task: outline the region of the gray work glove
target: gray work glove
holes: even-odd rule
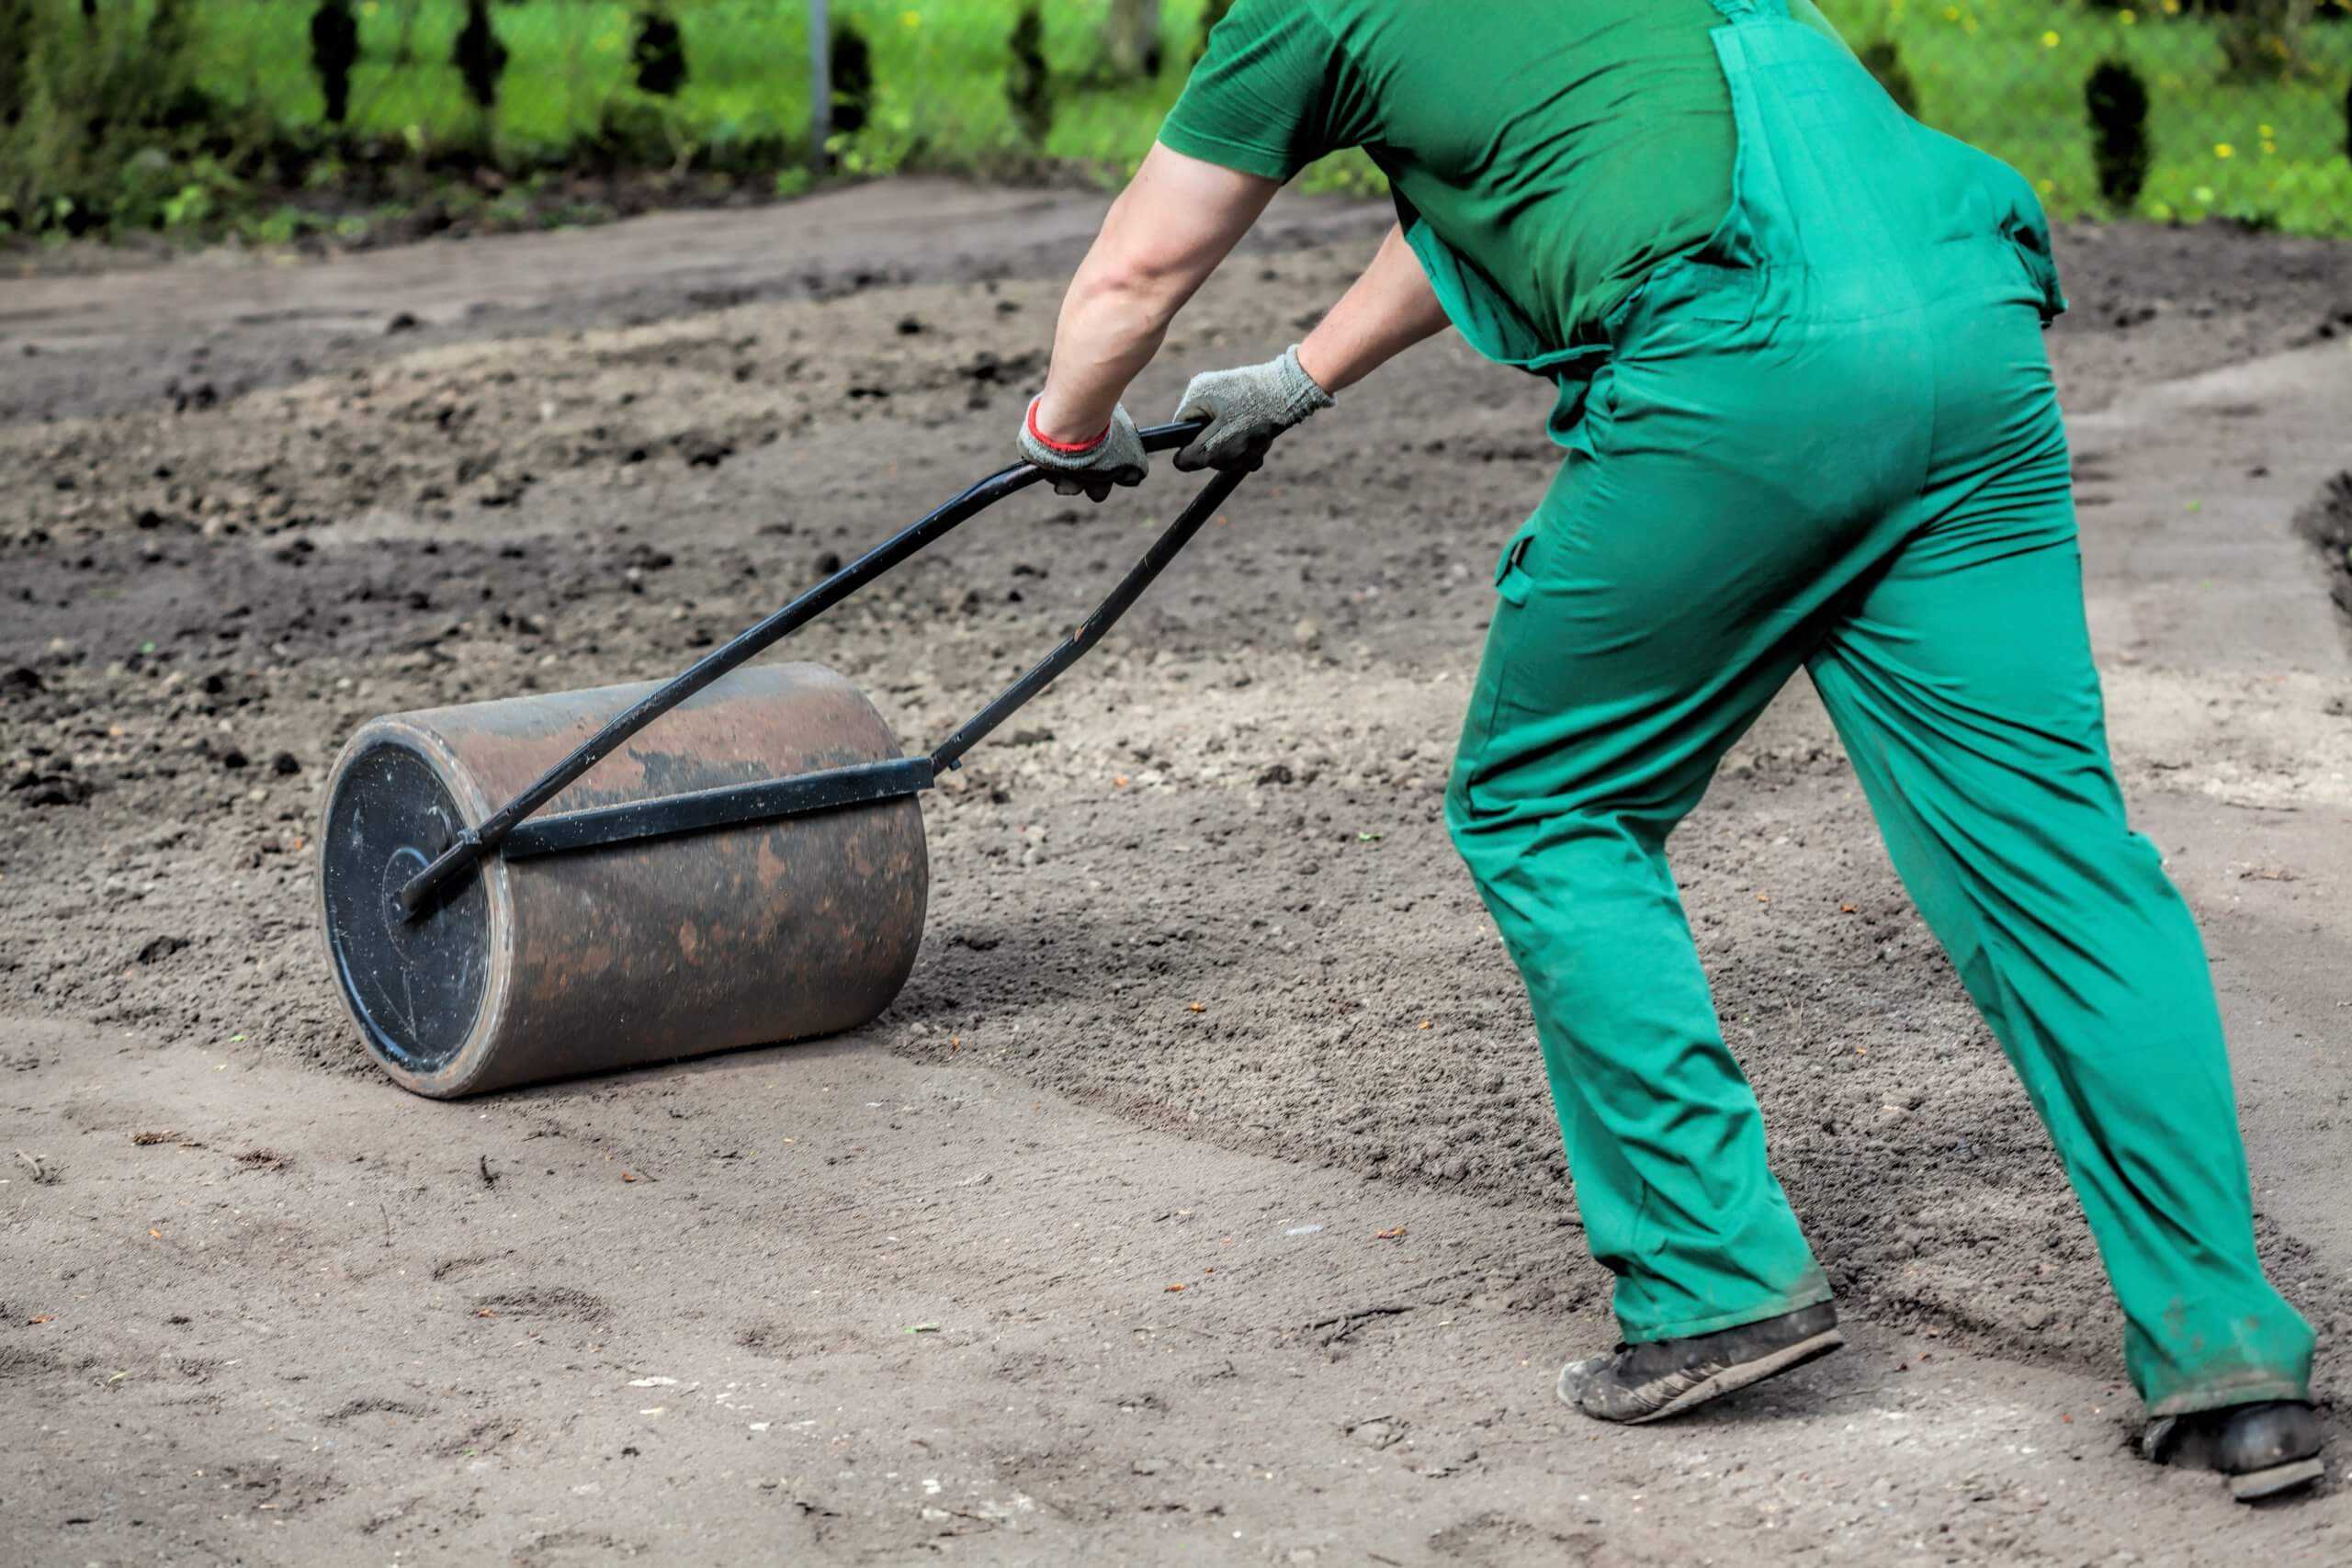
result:
[[[1098,441],[1078,451],[1047,441],[1035,424],[1036,400],[1033,399],[1023,423],[1018,446],[1023,457],[1047,472],[1057,494],[1073,496],[1082,493],[1098,502],[1105,499],[1114,486],[1132,487],[1140,484],[1148,473],[1148,459],[1136,427],[1122,405],[1115,409],[1108,429]]]
[[[1178,423],[1207,418],[1210,426],[1172,459],[1178,470],[1192,471],[1205,468],[1252,470],[1259,467],[1275,437],[1319,410],[1334,406],[1334,400],[1303,369],[1295,344],[1279,357],[1263,364],[1195,376],[1173,418]]]

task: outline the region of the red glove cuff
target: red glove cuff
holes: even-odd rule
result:
[[[1044,433],[1036,422],[1036,400],[1033,400],[1026,415],[1026,427],[1031,438],[1048,450],[1062,456],[1080,456],[1100,447],[1109,437],[1111,428],[1108,424],[1092,439],[1076,443],[1067,443],[1057,440]]]

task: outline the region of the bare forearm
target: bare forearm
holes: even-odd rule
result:
[[[1299,346],[1300,364],[1326,392],[1336,393],[1359,381],[1393,356],[1443,330],[1450,323],[1419,264],[1399,229],[1392,228],[1371,265]]]
[[[1156,145],[1107,215],[1104,225],[1064,299],[1044,394],[1035,410],[1039,428],[1057,438],[1084,440],[1104,428],[1127,385],[1155,355],[1175,314],[1250,226],[1278,187],[1277,182],[1219,168]]]
[[[1060,310],[1045,391],[1036,412],[1040,428],[1069,440],[1087,439],[1107,423],[1125,389],[1156,355],[1169,326],[1191,289],[1172,287],[1170,278],[1124,275],[1090,259],[1075,276]]]

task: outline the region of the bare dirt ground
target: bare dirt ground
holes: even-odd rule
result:
[[[935,890],[924,955],[896,1008],[855,1035],[446,1106],[404,1097],[366,1064],[319,953],[308,841],[335,746],[375,712],[662,674],[1002,461],[1095,199],[908,183],[756,212],[668,215],[584,233],[384,251],[328,265],[215,264],[0,282],[0,1342],[11,1438],[0,1478],[0,1562],[899,1562],[2163,1563],[2352,1561],[2343,1492],[2255,1511],[2126,1453],[2137,1420],[2094,1249],[2020,1091],[1892,876],[1826,719],[1796,689],[1736,751],[1676,855],[1724,1015],[1773,1122],[1778,1163],[1854,1325],[1845,1354],[1679,1425],[1601,1431],[1552,1402],[1557,1361],[1610,1342],[1605,1275],[1585,1257],[1519,988],[1439,823],[1439,796],[1501,543],[1549,476],[1542,388],[1432,344],[1296,435],[1102,649],[926,803]],[[2317,541],[2351,534],[2352,252],[2224,231],[2099,229],[2061,236],[2075,310],[2052,337],[2075,423],[2088,588],[2125,786],[2202,917],[2232,1029],[2267,1261],[2321,1332],[2325,1396],[2352,1328],[2352,1204],[2341,1187],[2352,1076],[2352,665]],[[1016,502],[808,632],[796,649],[857,679],[911,742],[942,734],[1096,600],[1183,493],[1167,472],[1110,506]],[[1195,304],[1136,401],[1156,417],[1193,370],[1279,349],[1362,262],[1381,212],[1297,202]]]

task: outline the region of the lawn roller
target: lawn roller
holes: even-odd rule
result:
[[[359,728],[332,771],[318,853],[324,932],[342,998],[373,1056],[402,1087],[434,1099],[833,1032],[866,1023],[890,1004],[911,970],[924,923],[929,875],[918,794],[1095,644],[1233,492],[1242,473],[1217,472],[1082,625],[928,754],[904,755],[882,716],[846,679],[815,663],[740,668],[850,594],[992,505],[1048,477],[1026,463],[996,473],[834,573],[669,682],[545,694],[386,716]],[[1144,431],[1147,451],[1180,448],[1205,428],[1196,422]]]

